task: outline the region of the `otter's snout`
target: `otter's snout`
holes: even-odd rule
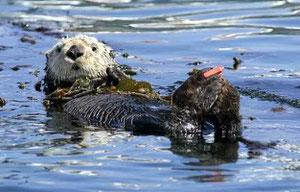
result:
[[[66,55],[73,60],[75,60],[83,55],[83,51],[81,51],[76,45],[72,45],[74,46],[71,46],[69,50],[67,51]]]

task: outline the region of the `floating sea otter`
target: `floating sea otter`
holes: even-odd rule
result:
[[[72,97],[64,106],[64,112],[69,114],[74,117],[83,121],[105,127],[124,128],[135,133],[148,134],[165,134],[171,136],[186,136],[190,134],[202,136],[203,124],[208,121],[214,125],[215,131],[215,139],[223,141],[235,141],[239,136],[241,130],[239,108],[239,94],[236,89],[231,86],[226,79],[219,74],[221,71],[214,72],[214,70],[209,69],[205,69],[197,72],[185,81],[174,93],[170,102],[152,97],[142,97],[138,94],[128,94],[116,92],[93,92],[93,94],[77,97]],[[93,84],[92,89],[104,83],[117,86],[124,80],[125,75],[118,69],[118,65],[114,59],[111,48],[92,37],[80,35],[73,38],[67,38],[60,41],[53,49],[48,52],[47,57],[45,83],[45,90],[48,94],[59,88],[70,87],[77,79],[84,78],[95,79],[99,81],[92,80]]]
[[[46,69],[45,67],[46,75],[44,79],[46,86],[46,91],[50,92],[54,91],[58,87],[70,87],[76,80],[80,78],[87,77],[91,79],[98,78],[102,78],[107,76],[107,68],[112,68],[117,66],[113,53],[111,48],[100,42],[95,38],[82,35],[72,38],[65,38],[55,45],[52,50],[49,51],[46,56],[47,58]]]

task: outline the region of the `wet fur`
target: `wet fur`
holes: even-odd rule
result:
[[[79,35],[72,38],[64,38],[51,49],[47,54],[47,59],[45,71],[46,71],[46,75],[44,80],[49,86],[60,87],[65,87],[70,85],[77,79],[84,77],[95,78],[101,78],[106,76],[106,69],[117,65],[112,53],[112,49],[103,43],[98,41],[96,38],[90,37],[83,35]],[[85,54],[74,61],[66,56],[66,54],[72,45],[75,45]],[[93,51],[93,48],[97,50]]]

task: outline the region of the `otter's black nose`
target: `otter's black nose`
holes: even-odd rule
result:
[[[66,55],[73,60],[77,59],[77,58],[82,56],[83,54],[76,45],[72,45],[74,46],[71,46],[69,50],[68,50]]]

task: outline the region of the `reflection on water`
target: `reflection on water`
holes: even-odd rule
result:
[[[95,154],[100,155],[95,159],[100,160],[100,163],[85,162],[73,160],[57,165],[42,165],[48,167],[48,171],[56,171],[62,173],[75,174],[98,175],[98,173],[86,170],[82,171],[66,170],[62,171],[60,166],[72,165],[95,166],[101,166],[105,165],[101,161],[108,160],[134,163],[159,164],[169,164],[173,162],[169,159],[165,159],[161,157],[141,157],[130,154],[111,155],[109,150],[96,150],[86,152],[76,149],[77,152],[68,150],[60,149],[62,144],[76,144],[81,149],[109,146],[116,141],[119,143],[121,139],[122,141],[130,142],[135,139],[130,133],[122,131],[110,130],[102,130],[96,127],[80,125],[80,126],[66,115],[54,111],[48,114],[51,118],[46,122],[46,129],[50,131],[56,130],[59,133],[71,135],[68,139],[59,140],[55,139],[51,140],[56,147],[45,150],[39,155],[46,156],[77,155],[82,154],[86,155]],[[201,182],[222,182],[227,177],[232,176],[232,174],[224,175],[222,169],[208,169],[198,167],[217,166],[226,163],[235,163],[238,159],[238,143],[220,143],[195,136],[191,138],[170,138],[171,146],[170,148],[163,148],[159,147],[151,150],[162,152],[170,151],[175,154],[185,157],[198,159],[197,161],[185,162],[188,167],[171,168],[178,171],[183,171],[194,172],[200,175],[195,176],[188,176],[184,178],[176,178],[176,180],[193,180]],[[146,143],[135,145],[136,148],[144,149],[149,147],[152,148],[152,146]],[[39,164],[33,164],[36,166]]]
[[[300,2],[295,0],[247,0],[242,1],[234,0],[188,0],[184,1],[172,0],[46,0],[2,0],[0,4],[0,97],[6,98],[7,104],[0,108],[0,175],[1,191],[130,191],[135,190],[150,191],[154,190],[169,191],[173,190],[238,191],[296,191],[300,186],[300,152],[299,148],[300,112],[294,102],[300,99],[300,67],[299,62],[300,28],[299,24]],[[81,122],[73,120],[61,113],[51,110],[47,111],[42,104],[44,93],[34,91],[34,84],[44,76],[43,70],[45,61],[44,52],[52,47],[59,37],[76,33],[88,33],[106,42],[116,50],[118,63],[129,65],[139,74],[134,78],[151,82],[156,90],[164,94],[171,92],[187,78],[187,73],[193,69],[223,65],[228,69],[223,73],[234,85],[253,91],[241,97],[241,112],[243,116],[244,138],[265,142],[275,141],[278,146],[268,149],[253,149],[242,143],[226,144],[214,142],[212,132],[208,131],[204,138],[168,138],[161,136],[138,136],[122,130],[104,129],[85,125]],[[233,56],[243,60],[237,70],[233,70]],[[23,37],[33,39],[36,44],[19,41]],[[25,89],[19,89],[18,82],[24,83]],[[129,53],[129,58],[120,57],[124,53]],[[283,102],[273,102],[279,97]]]
[[[46,130],[50,132],[55,130],[55,133],[69,134],[71,136],[63,142],[76,144],[82,147],[89,147],[106,145],[112,142],[117,139],[123,139],[130,140],[133,136],[129,132],[125,132],[122,130],[104,129],[100,127],[96,127],[89,125],[85,125],[80,122],[71,118],[66,114],[54,111],[50,111],[47,116],[51,117],[46,123]],[[192,163],[189,165],[199,165],[208,166],[219,165],[223,163],[235,162],[238,158],[238,143],[226,143],[214,142],[213,139],[200,137],[195,135],[191,137],[184,137],[180,138],[174,137],[170,138],[171,146],[168,150],[172,151],[173,153],[185,156],[199,159],[200,163]],[[145,147],[144,145],[139,147]]]

